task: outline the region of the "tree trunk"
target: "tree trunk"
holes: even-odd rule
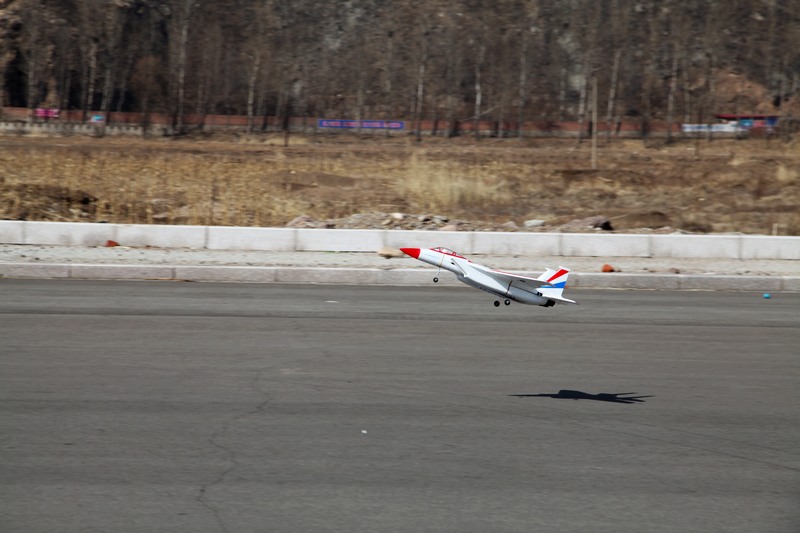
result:
[[[675,94],[677,91],[678,67],[677,45],[676,44],[672,63],[670,83],[667,106],[667,114],[666,118],[667,124],[667,142],[672,143],[672,132]]]
[[[85,123],[87,118],[87,114],[89,114],[93,105],[95,86],[97,59],[97,46],[96,42],[92,42],[89,51],[89,63],[88,68],[85,69],[85,76],[83,85],[84,89],[84,93],[82,105],[82,122]]]
[[[597,170],[597,144],[598,138],[598,96],[597,77],[595,73],[592,77],[592,125],[591,132],[592,136],[591,165],[592,170]]]
[[[69,95],[72,83],[72,69],[66,68],[64,75],[64,81],[63,85],[64,89],[60,96],[59,109],[67,109],[69,100]]]
[[[481,78],[484,55],[485,55],[485,45],[481,44],[479,50],[478,57],[475,64],[475,94],[474,117],[474,134],[476,140],[480,139],[480,123],[482,99],[482,91]]]
[[[184,122],[185,90],[185,85],[188,37],[190,23],[196,0],[184,0],[182,8],[180,11],[178,55],[176,67],[177,86],[176,95],[176,107],[174,111],[174,126],[177,132],[183,132],[185,128]]]
[[[452,138],[457,134],[456,129],[455,106],[456,97],[451,87],[448,87],[448,93],[446,99],[446,117],[447,127],[446,138]]]
[[[107,7],[105,22],[106,44],[104,68],[103,90],[100,105],[100,109],[104,114],[105,120],[104,124],[109,124],[111,108],[119,68],[119,64],[123,59],[119,50],[120,32],[121,30],[119,22],[117,7],[112,4]]]
[[[557,120],[560,122],[564,120],[566,101],[567,70],[566,67],[561,69],[561,75],[559,81],[559,94],[558,101],[559,103]]]
[[[4,119],[4,113],[3,108],[6,103],[6,90],[5,85],[7,65],[11,58],[11,54],[7,52],[7,45],[4,39],[0,39],[0,80],[3,80],[0,83],[0,120]]]
[[[583,137],[583,130],[586,119],[587,101],[588,85],[589,81],[590,65],[587,60],[584,66],[584,72],[583,83],[581,87],[581,91],[578,114],[578,131],[577,144],[581,144]]]
[[[38,55],[35,43],[32,43],[29,57],[27,83],[28,81],[27,92],[28,118],[29,125],[34,122],[34,109],[36,104],[35,99],[35,92],[37,83],[36,79],[37,61]]]
[[[616,50],[613,62],[611,80],[609,90],[609,94],[606,117],[606,141],[610,140],[611,135],[613,115],[616,102],[617,87],[619,78],[619,72],[622,53],[622,48]]]
[[[708,84],[708,90],[707,97],[708,105],[704,106],[713,113],[716,109],[716,66],[714,62],[714,56],[710,54],[709,55]],[[712,141],[712,133],[710,128],[707,129],[707,140]]]
[[[182,132],[184,128],[184,108],[185,88],[186,54],[186,49],[188,38],[188,25],[189,17],[187,12],[181,28],[179,51],[179,56],[177,68],[178,83],[177,92],[177,109],[175,125],[178,132]],[[187,0],[187,10],[191,2]]]
[[[114,76],[114,72],[111,63],[111,58],[107,62],[104,77],[104,82],[102,98],[100,108],[104,112],[106,125],[109,122],[110,116],[111,101],[113,96]]]
[[[364,106],[365,80],[364,68],[359,68],[359,79],[356,102],[356,116],[357,128],[356,132],[359,136],[362,132],[362,125]]]
[[[144,93],[144,97],[141,106],[141,113],[142,137],[147,138],[149,134],[150,119],[149,114],[149,91]]]
[[[119,92],[119,97],[117,101],[116,111],[121,113],[124,108],[128,87],[127,83],[131,73],[134,60],[134,55],[132,51],[127,54],[127,59],[120,77]]]
[[[288,147],[289,145],[291,122],[292,105],[291,96],[288,92],[289,91],[288,86],[286,90],[287,93],[285,101],[285,108],[283,112],[283,117],[282,126],[284,133],[284,147]]]
[[[643,141],[647,140],[650,132],[652,109],[652,91],[654,72],[655,68],[654,64],[654,60],[651,58],[646,60],[643,74],[644,84],[642,94],[641,135]]]
[[[261,56],[260,50],[256,50],[254,54],[253,64],[248,84],[247,109],[247,133],[253,133],[254,129],[255,113],[255,104],[256,86],[260,70]]]
[[[527,38],[528,32],[524,31],[522,35],[522,39],[520,55],[520,71],[518,91],[518,99],[517,134],[518,139],[523,139],[524,123],[524,113],[527,94],[527,46],[528,40]]]
[[[422,106],[424,94],[425,75],[427,59],[427,36],[423,42],[423,46],[418,68],[417,88],[415,101],[414,104],[414,110],[415,134],[417,142],[421,142],[421,120]]]
[[[684,105],[684,114],[683,123],[690,123],[693,103],[691,93],[689,89],[690,84],[688,62],[685,55],[684,57],[684,67],[682,71],[683,81]]]
[[[457,122],[455,108],[457,99],[456,90],[457,82],[456,63],[456,45],[454,37],[455,31],[452,26],[448,26],[448,33],[447,72],[445,77],[446,81],[446,129],[445,138],[453,138],[457,134],[456,127]]]

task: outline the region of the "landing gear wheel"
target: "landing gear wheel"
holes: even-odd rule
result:
[[[506,299],[504,302],[506,306],[509,306],[511,302],[509,301],[511,300]]]
[[[434,283],[438,283],[439,279],[438,277],[434,277],[433,280]]]
[[[495,307],[499,307],[500,306],[500,302],[499,301],[495,301],[494,304]]]

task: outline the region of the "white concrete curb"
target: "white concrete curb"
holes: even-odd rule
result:
[[[150,265],[110,265],[15,263],[0,263],[0,277],[24,279],[94,279],[117,280],[173,280],[207,282],[226,282],[369,285],[400,286],[419,286],[432,284],[432,271],[421,269],[327,268],[295,267],[188,266]],[[665,274],[587,273],[575,272],[570,276],[570,288],[603,289],[707,290],[768,292],[773,291],[800,292],[800,277],[790,276],[762,276]],[[537,275],[533,271],[520,274]]]
[[[445,232],[439,231],[258,228],[198,226],[134,225],[79,223],[0,221],[0,243],[11,244],[83,246],[103,246],[109,239],[125,246],[151,246],[169,248],[191,248],[221,250],[372,252],[387,247],[415,246],[420,247],[445,246],[466,254],[537,256],[686,258],[763,259],[800,260],[800,237],[733,235],[659,235],[490,232]]]

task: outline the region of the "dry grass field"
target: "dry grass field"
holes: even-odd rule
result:
[[[590,168],[590,141],[577,146],[575,140],[425,139],[419,144],[406,137],[293,136],[286,148],[282,138],[215,136],[211,137],[159,138],[153,140],[75,137],[0,137],[0,219],[23,220],[258,226],[282,226],[300,214],[327,220],[370,211],[428,214],[475,222],[470,227],[499,230],[503,223],[543,218],[547,224],[537,231],[550,231],[571,220],[597,215],[609,217],[616,231],[627,232],[667,227],[694,232],[731,232],[800,235],[800,142],[787,143],[767,139],[662,142],[633,140],[600,141],[597,171]]]

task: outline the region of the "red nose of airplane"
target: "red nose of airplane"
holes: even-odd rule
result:
[[[418,259],[420,254],[420,248],[400,248],[401,251],[407,255],[416,259]]]

